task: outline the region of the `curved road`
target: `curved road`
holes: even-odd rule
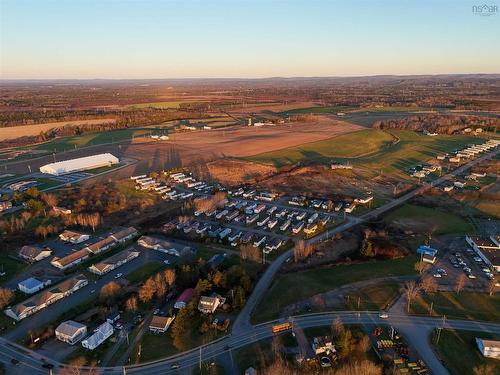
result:
[[[290,321],[296,326],[303,328],[322,326],[329,326],[335,319],[340,318],[344,324],[370,324],[379,325],[388,323],[399,328],[416,329],[428,332],[436,328],[442,328],[495,333],[500,335],[500,324],[458,320],[444,320],[440,318],[412,316],[408,316],[404,314],[392,314],[388,320],[379,318],[378,312],[362,312],[346,311],[344,312],[328,312],[289,317]],[[238,334],[232,334],[211,343],[174,356],[151,362],[127,367],[126,374],[139,374],[143,375],[160,373],[165,374],[175,374],[184,369],[188,369],[198,364],[200,360],[203,362],[219,356],[231,350],[241,348],[253,343],[273,336],[271,328],[278,321],[272,321],[250,327],[246,332]],[[28,370],[30,374],[47,374],[47,370],[42,368],[41,356],[36,353],[0,338],[0,350],[4,359],[16,358],[21,363],[17,366],[22,366]],[[101,373],[117,375],[123,373],[123,367],[105,367],[99,369]],[[172,364],[179,365],[178,369],[171,369]]]
[[[266,270],[259,280],[245,306],[234,322],[232,334],[205,346],[157,361],[135,366],[127,367],[126,374],[135,374],[172,373],[179,372],[170,368],[171,364],[178,363],[181,369],[190,367],[198,363],[218,356],[233,348],[239,348],[268,337],[272,336],[271,327],[274,322],[270,322],[254,326],[250,324],[250,315],[270,286],[275,275],[286,259],[292,255],[293,248],[280,255]],[[323,240],[329,235],[338,233],[351,228],[361,223],[374,218],[398,206],[412,198],[443,182],[452,177],[462,173],[469,168],[487,158],[497,155],[500,150],[495,150],[480,157],[435,180],[430,184],[426,184],[358,218],[353,218],[349,221],[329,231],[312,238],[308,243],[316,243]],[[402,328],[407,327],[431,329],[440,327],[479,331],[487,331],[500,334],[500,324],[496,324],[454,320],[443,323],[440,318],[417,317],[402,315],[391,315],[390,323]],[[334,318],[340,317],[345,324],[357,323],[368,324],[382,324],[386,321],[379,319],[377,313],[341,312],[314,314],[294,317],[294,323],[304,328],[331,324]],[[20,373],[41,374],[46,374],[47,370],[41,368],[41,359],[51,360],[0,337],[0,352],[3,358],[18,360],[23,369]],[[101,372],[108,374],[124,374],[123,368],[101,368]]]

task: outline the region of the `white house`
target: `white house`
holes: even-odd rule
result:
[[[52,254],[52,250],[50,248],[44,247],[44,248],[37,246],[32,246],[26,245],[21,248],[19,252],[19,256],[24,259],[32,263],[37,262],[45,258],[46,258]]]
[[[87,234],[83,234],[76,232],[68,230],[66,230],[60,234],[59,237],[62,241],[69,242],[74,244],[78,244],[82,242],[86,241],[91,237]]]
[[[44,288],[46,285],[50,285],[51,281],[49,280],[45,282],[43,282],[35,278],[29,277],[31,278],[29,278],[18,283],[18,289],[23,292],[29,294],[33,294]]]
[[[109,338],[114,332],[113,326],[110,323],[106,322],[97,327],[93,334],[82,341],[82,346],[90,350],[93,350]]]
[[[83,324],[70,320],[69,320],[60,324],[55,330],[55,335],[57,339],[68,344],[73,345],[83,339],[87,334],[87,327]]]

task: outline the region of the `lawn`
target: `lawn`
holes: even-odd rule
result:
[[[372,129],[368,129],[342,135],[328,139],[320,141],[308,143],[298,146],[260,154],[249,157],[246,159],[256,162],[266,164],[271,164],[277,167],[281,167],[287,165],[292,165],[304,160],[329,160],[333,158],[354,158],[371,152],[375,152],[391,144],[395,139],[388,133],[380,130]]]
[[[242,373],[249,367],[253,367],[258,370],[266,367],[270,365],[274,359],[271,342],[269,339],[264,341],[260,341],[247,346],[237,351],[236,356],[236,361],[238,368],[240,372],[238,373]]]
[[[132,284],[134,284],[145,280],[152,275],[158,272],[167,266],[161,262],[157,261],[146,263],[146,264],[136,269],[124,277]]]
[[[382,283],[366,287],[359,290],[348,295],[343,303],[335,307],[335,309],[342,310],[359,310],[364,311],[385,310],[388,306],[400,293],[401,284],[395,283],[388,283]]]
[[[387,276],[398,276],[415,274],[414,265],[417,260],[417,256],[409,256],[404,258],[384,261],[377,261],[346,265],[336,266],[329,268],[316,269],[281,275],[276,279],[271,288],[265,295],[252,318],[255,323],[278,318],[280,313],[283,308],[292,303],[300,301],[313,296],[317,294],[326,292],[344,285],[363,280]]]
[[[447,318],[454,319],[476,320],[497,322],[500,321],[500,295],[489,296],[485,293],[462,292],[458,295],[454,292],[438,292],[432,294],[420,296],[416,298],[411,307],[411,313],[418,314],[429,314],[431,303],[433,303],[433,315],[438,316],[446,315]]]
[[[494,368],[494,374],[500,374],[500,361],[495,359],[486,358],[482,356],[477,348],[475,340],[476,337],[488,339],[500,340],[500,336],[496,336],[490,333],[482,332],[456,331],[454,330],[442,330],[440,336],[439,341],[436,345],[437,334],[433,334],[433,342],[436,347],[439,354],[445,365],[452,375],[458,375],[473,374],[473,369],[478,366],[485,364],[491,364]]]
[[[407,230],[412,230],[413,232],[441,234],[456,233],[469,233],[473,231],[472,227],[466,220],[455,214],[438,209],[409,204],[405,204],[388,214],[384,220],[387,224],[392,224]]]
[[[6,255],[0,255],[0,273],[4,272],[6,273],[4,276],[0,276],[0,283],[8,280],[16,274],[20,272],[28,265],[18,260],[11,258]]]

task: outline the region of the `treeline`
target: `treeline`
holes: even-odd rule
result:
[[[145,108],[126,110],[104,110],[100,109],[78,110],[53,110],[41,111],[37,110],[29,111],[14,111],[10,112],[4,111],[0,112],[0,127],[5,127],[21,125],[30,125],[54,122],[58,122],[84,120],[98,120],[104,118],[112,118],[116,119],[116,124],[105,124],[116,127],[107,128],[106,130],[127,127],[133,127],[157,124],[162,122],[187,118],[200,118],[207,115],[202,113],[206,106],[201,107],[193,106],[184,106],[182,110],[163,108]],[[87,130],[87,125],[83,125],[82,131]]]
[[[500,119],[491,117],[481,116],[449,115],[450,114],[420,114],[403,118],[378,121],[374,123],[373,127],[377,129],[395,129],[416,131],[443,134],[452,134],[460,132],[467,128],[481,128],[487,130],[494,130],[500,126]]]

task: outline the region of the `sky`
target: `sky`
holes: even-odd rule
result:
[[[351,76],[400,74],[500,73],[500,15],[498,11],[486,17],[472,12],[473,1],[426,0],[362,1],[356,0],[149,0],[0,0],[0,79],[187,78],[241,77],[245,78],[311,76]],[[499,1],[486,0],[486,4],[500,6]]]

